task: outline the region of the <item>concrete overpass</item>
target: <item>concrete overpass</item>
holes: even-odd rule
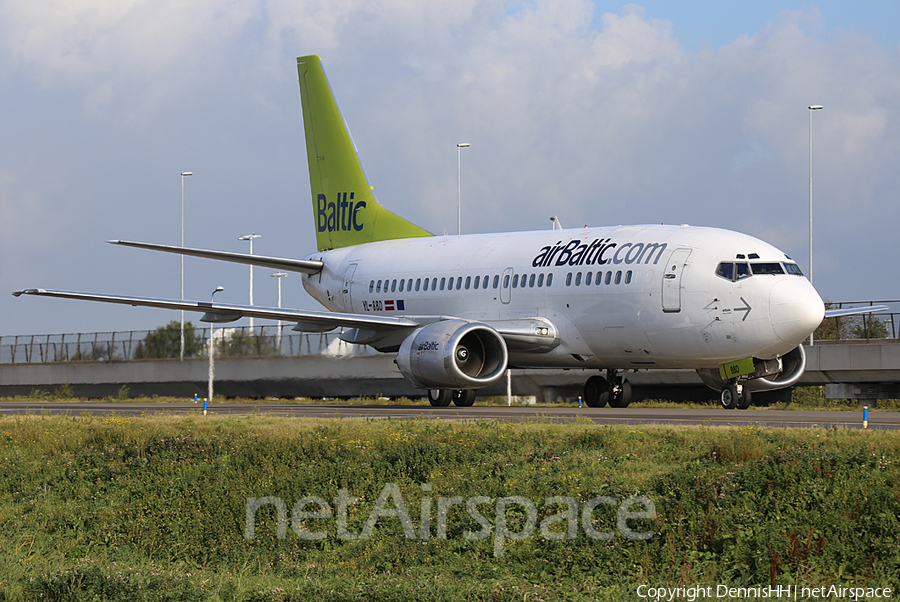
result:
[[[256,357],[224,357],[215,361],[215,395],[254,398],[412,396],[423,395],[403,379],[393,362],[393,355],[373,354],[349,355],[350,346],[342,346],[325,337],[316,345],[307,342],[306,353],[300,355]],[[204,397],[207,390],[208,362],[207,358],[122,360],[112,358],[72,361],[37,361],[0,364],[0,396],[28,395],[38,390],[52,393],[66,384],[77,397],[151,396]],[[900,342],[896,338],[865,341],[822,342],[806,348],[807,369],[799,385],[826,385],[828,397],[868,399],[900,398]],[[715,398],[716,394],[704,386],[695,372],[687,370],[651,370],[628,374],[634,389],[634,398],[691,399],[695,400]],[[574,370],[513,370],[511,379],[513,395],[534,396],[542,400],[578,397],[585,380],[596,371]],[[777,399],[789,401],[789,391],[753,394],[756,404]],[[506,382],[479,391],[483,395],[506,395]]]

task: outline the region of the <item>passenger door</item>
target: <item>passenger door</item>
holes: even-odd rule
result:
[[[349,312],[353,311],[351,294],[353,281],[353,277],[358,265],[357,263],[352,263],[348,265],[343,278],[342,291],[342,299],[344,311]]]
[[[683,272],[686,261],[691,252],[691,249],[682,248],[674,250],[669,259],[663,276],[662,287],[662,308],[664,313],[677,313],[681,311],[681,285]]]

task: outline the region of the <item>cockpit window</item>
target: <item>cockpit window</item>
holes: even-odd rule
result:
[[[784,266],[788,274],[794,275],[803,276],[802,271],[798,265],[793,263],[783,263]]]
[[[751,276],[750,265],[747,263],[739,263],[723,262],[718,264],[716,271],[716,275],[730,281],[736,281]]]
[[[716,275],[725,279],[731,281],[733,280],[734,268],[734,263],[726,263],[724,262],[719,264],[716,269]]]
[[[756,262],[752,263],[734,262],[722,262],[717,265],[715,272],[717,276],[730,281],[737,281],[755,275],[778,275],[787,274],[803,276],[802,272],[798,265],[794,263],[766,263]]]
[[[777,275],[785,273],[780,263],[753,263],[750,264],[754,275]]]

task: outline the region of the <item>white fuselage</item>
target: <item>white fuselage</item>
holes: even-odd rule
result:
[[[541,316],[556,325],[561,344],[548,353],[510,353],[510,365],[524,367],[633,368],[711,368],[743,358],[772,359],[797,347],[823,319],[823,301],[793,262],[782,251],[758,239],[731,231],[702,227],[648,225],[404,239],[364,244],[308,255],[325,263],[322,273],[304,277],[304,288],[331,311],[398,316],[453,316],[487,323]]]

